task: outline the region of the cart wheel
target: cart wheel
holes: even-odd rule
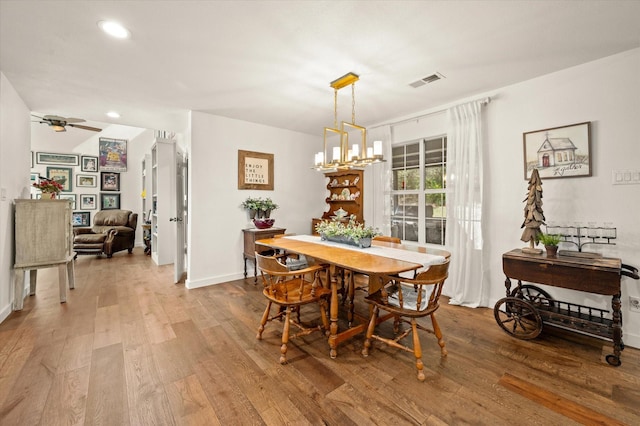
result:
[[[514,337],[525,340],[535,339],[542,330],[543,322],[537,310],[533,304],[528,301],[514,297],[506,297],[499,300],[494,307],[494,316],[499,326],[506,332]]]
[[[522,285],[520,286],[522,293],[523,299],[528,301],[535,306],[554,307],[554,301],[551,295],[544,290],[536,286],[526,284],[528,285]],[[518,297],[518,287],[515,287],[511,293],[511,297]]]
[[[617,366],[616,367],[621,365],[621,361],[619,357],[613,354],[610,354],[606,356],[606,359],[607,363],[613,366]]]

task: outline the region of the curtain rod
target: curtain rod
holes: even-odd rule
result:
[[[374,127],[369,128],[372,129],[376,129],[380,127],[387,126],[394,126],[408,122],[421,119],[432,115],[439,114],[446,111],[452,107],[447,107],[442,109],[430,112],[422,115],[401,120],[394,122],[384,123]],[[491,102],[492,98],[490,97],[486,97],[474,101],[470,101],[465,103],[480,102],[481,105],[487,105]],[[460,103],[455,105],[461,105]]]

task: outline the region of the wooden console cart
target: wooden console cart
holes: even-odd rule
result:
[[[606,356],[606,360],[610,365],[617,366],[621,364],[620,355],[625,346],[622,340],[622,315],[620,311],[621,277],[626,276],[637,280],[639,277],[637,268],[623,264],[618,258],[605,258],[596,254],[569,252],[564,252],[556,257],[548,257],[544,254],[524,254],[519,248],[503,254],[503,270],[505,274],[506,297],[499,300],[494,307],[494,316],[499,326],[510,335],[522,339],[532,339],[538,336],[542,330],[543,324],[576,331],[613,342],[614,353]],[[612,296],[612,311],[610,316],[608,310],[555,300],[545,290],[530,284],[522,284],[522,281],[547,285],[597,294]],[[511,289],[511,279],[518,280],[517,288]]]

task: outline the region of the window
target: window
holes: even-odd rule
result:
[[[402,145],[397,145],[392,148],[392,187],[391,202],[392,209],[391,222],[391,229],[392,235],[406,241],[444,245],[445,241],[446,219],[446,136],[432,139],[417,141]]]

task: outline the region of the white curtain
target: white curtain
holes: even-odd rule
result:
[[[482,103],[478,101],[452,107],[448,111],[447,172],[447,213],[446,244],[452,253],[448,280],[442,292],[450,297],[450,304],[460,305],[470,307],[486,306],[483,277],[482,251],[483,247],[482,222],[483,182],[482,137],[481,114]]]
[[[373,142],[377,140],[382,141],[383,155],[386,162],[378,163],[373,164],[365,169],[365,188],[370,187],[372,191],[366,192],[366,196],[370,197],[372,208],[370,225],[378,229],[383,235],[391,235],[391,230],[390,226],[391,222],[391,200],[390,196],[391,186],[391,127],[388,125],[368,129],[367,141],[369,146],[373,146]]]

